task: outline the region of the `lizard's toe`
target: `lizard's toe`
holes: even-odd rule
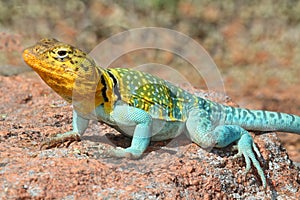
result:
[[[80,137],[78,133],[74,132],[67,132],[63,134],[58,134],[55,136],[46,140],[41,143],[40,148],[41,150],[48,149],[59,146],[64,143],[67,142],[68,142],[68,145],[75,141],[80,141]]]
[[[259,157],[260,155],[258,149],[254,143],[252,138],[250,134],[244,134],[240,139],[238,142],[238,153],[233,157],[235,158],[240,157],[243,155],[245,159],[246,165],[245,175],[249,171],[251,167],[251,163],[253,164],[257,171],[260,177],[264,188],[266,187],[266,179],[263,171],[258,160],[257,159],[254,153],[254,150]]]
[[[132,148],[131,147],[127,148],[116,147],[116,148],[110,150],[109,153],[111,156],[121,158],[136,159],[140,158],[143,152],[141,152]]]

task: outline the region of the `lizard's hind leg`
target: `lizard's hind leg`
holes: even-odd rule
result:
[[[212,118],[207,111],[194,109],[189,114],[186,124],[189,135],[192,141],[200,146],[205,148],[212,147],[216,147],[220,148],[225,147],[234,142],[237,142],[238,152],[233,158],[239,157],[243,155],[245,159],[246,165],[246,173],[250,170],[251,166],[251,161],[257,170],[260,177],[262,181],[263,186],[266,187],[266,179],[263,171],[257,159],[256,158],[255,153],[260,156],[258,149],[253,141],[252,137],[248,131],[239,126],[235,125],[214,125]]]
[[[213,129],[212,121],[209,118],[209,114],[204,110],[193,109],[195,110],[190,111],[186,123],[186,127],[188,132],[188,136],[189,136],[191,140],[203,148],[210,148],[214,147],[216,143],[216,139],[212,133]]]

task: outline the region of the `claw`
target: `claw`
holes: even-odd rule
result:
[[[40,148],[41,150],[45,149],[49,149],[55,147],[56,147],[64,143],[64,142],[68,142],[68,145],[75,141],[80,141],[80,137],[78,133],[74,132],[67,132],[63,134],[59,134],[46,140],[42,142]]]
[[[250,170],[251,166],[251,161],[252,163],[256,169],[261,179],[263,187],[266,188],[266,179],[263,171],[253,151],[254,150],[257,155],[260,156],[262,156],[261,155],[257,147],[254,143],[252,138],[251,135],[247,134],[243,134],[245,135],[242,135],[238,143],[238,153],[232,158],[237,158],[242,156],[243,155],[245,159],[246,165],[245,175]]]
[[[137,159],[141,157],[142,153],[142,152],[136,150],[131,148],[132,147],[126,148],[116,147],[118,148],[115,148],[109,151],[109,155],[113,156],[114,157],[120,158]]]

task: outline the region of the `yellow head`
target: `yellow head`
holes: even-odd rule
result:
[[[102,94],[104,90],[110,94],[112,90],[112,86],[108,80],[105,70],[96,66],[95,62],[84,52],[70,45],[60,42],[55,39],[42,39],[35,45],[24,50],[23,54],[23,58],[25,62],[39,74],[39,75],[52,89],[69,102],[73,102],[73,105],[82,113],[88,113],[100,104],[104,104],[105,108],[108,113],[111,109],[113,102],[105,102]],[[105,85],[100,80],[101,77],[105,79]],[[75,96],[75,102],[73,101]]]
[[[80,84],[80,78],[85,78],[84,83],[90,78],[94,77],[95,73],[94,67],[95,65],[94,61],[87,56],[84,52],[70,45],[60,42],[55,39],[42,39],[35,45],[24,50],[23,55],[24,61],[39,74],[42,79],[55,91],[66,100],[69,102],[72,100],[72,92],[74,88],[75,84]]]

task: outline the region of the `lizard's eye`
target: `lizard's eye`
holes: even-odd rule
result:
[[[68,56],[68,52],[65,50],[59,50],[58,52],[57,50],[58,57],[63,59],[64,58]]]
[[[51,52],[53,57],[57,60],[62,61],[67,61],[65,60],[70,59],[72,52],[70,49],[64,48],[61,48],[54,50]]]

